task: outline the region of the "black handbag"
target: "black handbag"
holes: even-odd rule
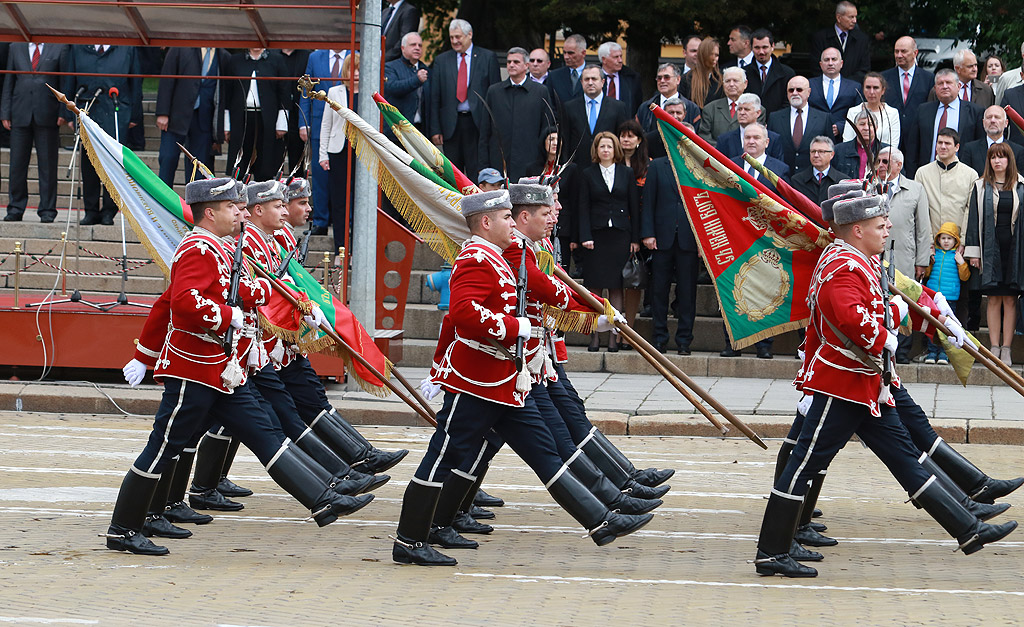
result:
[[[641,256],[636,253],[631,253],[627,261],[622,270],[623,288],[630,289],[644,289],[647,287],[648,275],[646,266]]]

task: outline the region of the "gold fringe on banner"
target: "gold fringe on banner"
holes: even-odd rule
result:
[[[378,398],[384,398],[390,395],[391,391],[382,382],[376,383],[361,378],[357,373],[354,366],[354,361],[349,352],[332,342],[330,346],[318,352],[331,355],[341,359],[345,364],[347,372],[360,387],[364,391]],[[393,364],[385,358],[384,370],[381,374],[390,380],[392,373]]]
[[[272,334],[273,336],[286,342],[286,343],[299,345],[302,337],[302,331],[286,329],[274,324],[260,311],[258,314],[260,328]]]
[[[601,314],[591,311],[587,312],[563,310],[549,305],[544,305],[544,311],[545,327],[552,329],[556,329],[560,331],[587,334],[594,332],[598,318]]]

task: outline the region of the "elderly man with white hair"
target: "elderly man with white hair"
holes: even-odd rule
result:
[[[722,134],[735,129],[739,126],[736,110],[740,96],[745,92],[748,83],[746,72],[737,66],[724,69],[722,75],[723,79],[722,87],[726,97],[709,102],[703,107],[698,134],[714,146]],[[764,123],[765,117],[763,110],[757,121]]]
[[[958,98],[974,104],[984,109],[995,103],[995,96],[992,86],[985,82],[977,79],[978,71],[978,61],[976,55],[969,49],[964,48],[956,51],[953,57],[953,67],[958,79],[957,88]],[[934,88],[929,95],[930,100],[935,99]]]
[[[619,101],[626,105],[628,111],[632,112],[636,111],[643,99],[639,73],[624,65],[623,49],[619,44],[613,41],[608,41],[601,44],[598,49],[598,57],[605,80],[605,96]]]
[[[737,99],[737,112],[738,128],[723,134],[719,138],[716,146],[723,155],[728,158],[740,157],[744,152],[744,131],[752,124],[763,123],[765,115],[759,96],[751,93],[744,93]],[[779,134],[767,129],[768,146],[766,150],[767,155],[781,161],[785,160],[784,148]]]

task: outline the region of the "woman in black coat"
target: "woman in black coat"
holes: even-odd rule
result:
[[[601,132],[595,136],[591,149],[591,157],[594,164],[584,170],[580,176],[578,201],[579,239],[584,252],[583,276],[587,288],[597,293],[604,289],[608,289],[608,298],[614,308],[621,311],[623,307],[622,270],[631,253],[639,250],[639,196],[635,176],[631,168],[622,164],[623,154],[617,137],[611,132]],[[613,334],[609,339],[608,350],[615,353],[618,349],[617,340]],[[599,350],[599,336],[593,334],[589,351]]]

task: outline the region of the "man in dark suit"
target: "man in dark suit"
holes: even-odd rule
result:
[[[583,96],[565,104],[561,128],[565,138],[564,145],[569,154],[575,153],[574,161],[582,168],[590,164],[591,145],[593,141],[593,136],[602,131],[616,133],[619,125],[631,117],[623,103],[604,96],[604,78],[600,66],[591,64],[586,66],[581,77]]]
[[[678,92],[678,88],[681,78],[681,73],[678,66],[673,63],[664,63],[659,66],[656,76],[657,93],[649,99],[643,102],[636,111],[636,116],[646,134],[656,130],[655,118],[650,108],[653,103],[664,108],[666,102],[674,98],[682,100],[687,110],[686,121],[695,127],[699,124],[700,116],[700,108],[693,102],[680,96]]]
[[[481,164],[501,170],[507,168],[506,174],[510,180],[515,181],[528,174],[527,170],[537,160],[541,143],[548,129],[557,123],[551,116],[553,109],[548,99],[550,93],[544,86],[529,79],[527,59],[530,54],[523,48],[515,47],[506,52],[507,79],[491,86],[486,93],[486,101],[492,115],[484,118],[480,131],[479,155]]]
[[[813,34],[811,38],[810,55],[812,59],[820,58],[822,52],[829,48],[834,48],[838,50],[844,62],[842,72],[843,76],[859,83],[870,69],[869,37],[857,27],[857,7],[851,2],[844,0],[836,4],[835,23]]]
[[[900,114],[902,134],[901,132],[900,148],[906,150],[908,132],[916,119],[918,107],[926,102],[934,84],[934,74],[916,64],[918,49],[916,42],[912,37],[905,36],[898,39],[894,47],[894,55],[896,66],[881,73],[888,86],[887,92],[892,95],[885,102],[898,110]]]
[[[784,180],[789,181],[790,171],[787,165],[782,161],[765,154],[769,144],[767,129],[762,123],[753,123],[745,129],[743,146],[744,150],[748,155]],[[730,159],[745,170],[752,177],[762,183],[769,189],[775,193],[776,189],[772,183],[750,165],[741,156]]]
[[[846,116],[849,109],[861,103],[860,84],[840,74],[844,64],[837,48],[828,48],[821,53],[819,65],[822,70],[822,76],[811,81],[811,93],[808,101],[810,106],[830,114],[833,126],[834,137],[842,137],[846,121]]]
[[[736,110],[739,127],[719,136],[716,148],[727,158],[739,157],[744,153],[745,130],[758,121],[762,117],[762,111],[759,99],[755,94],[745,93],[739,97]],[[768,129],[768,145],[766,151],[767,156],[783,161],[784,153],[779,134]]]
[[[409,32],[402,37],[401,58],[385,63],[385,81],[382,87],[382,95],[391,105],[395,106],[406,119],[422,132],[426,128],[427,116],[426,106],[429,101],[429,68],[421,61],[423,48],[422,38],[417,32]],[[394,140],[389,128],[385,133]]]
[[[723,80],[722,84],[725,97],[711,101],[704,106],[702,110],[698,134],[714,146],[719,137],[726,132],[737,128],[736,108],[739,98],[744,92],[747,85],[746,72],[737,67],[728,67],[723,72]]]
[[[255,80],[259,77],[275,77],[285,75],[279,54],[271,56],[264,48],[251,48],[235,54],[227,60],[224,72],[226,76],[255,76],[251,81],[227,81],[222,85],[228,117],[224,136],[228,143],[227,175],[232,177],[234,165],[237,161],[243,173],[248,167],[255,149],[255,160],[250,171],[256,181],[264,181],[274,177],[282,161],[283,149],[282,139],[287,131],[287,112],[290,102],[290,87],[286,81],[270,80]]]
[[[978,61],[976,55],[969,49],[960,49],[955,52],[953,58],[953,68],[957,75],[957,95],[959,99],[975,104],[983,111],[995,103],[995,97],[992,86],[987,83],[977,79],[978,69]],[[936,100],[933,89],[929,94],[929,100]]]
[[[479,131],[487,116],[483,101],[489,87],[501,80],[497,57],[492,51],[473,45],[473,28],[466,20],[456,19],[449,24],[449,37],[452,49],[439,54],[432,68],[428,130],[433,143],[443,148],[445,154],[457,168],[471,176],[480,171],[478,152]]]
[[[301,109],[301,104],[304,99],[298,89],[291,91],[291,101],[288,110],[288,130],[284,138],[285,150],[288,172],[292,172],[301,161],[306,142],[302,138],[300,131]],[[309,57],[312,51],[299,49],[282,49],[277,52],[284,67],[285,75],[291,77],[301,77],[305,72]]]
[[[1005,142],[1014,154],[1018,172],[1024,171],[1024,146],[1018,143],[1004,139],[1008,123],[1005,110],[997,105],[992,105],[985,110],[982,122],[985,133],[985,136],[961,146],[958,156],[960,161],[980,174],[984,172],[987,158],[987,153],[992,144]]]
[[[828,199],[828,187],[852,176],[831,167],[831,162],[834,155],[834,143],[831,138],[826,135],[818,135],[811,140],[809,153],[810,165],[792,176],[792,185],[795,189],[814,202],[820,205],[823,201]]]
[[[403,36],[410,32],[418,32],[421,15],[420,9],[406,0],[388,0],[382,8],[381,31],[385,38],[385,62],[396,60],[401,57],[400,43]]]
[[[213,144],[223,140],[222,116],[216,114],[220,111],[220,82],[214,78],[221,75],[221,68],[228,54],[217,48],[173,48],[168,50],[161,73],[156,104],[156,124],[161,132],[159,155],[159,177],[169,186],[173,187],[180,154],[179,143],[201,162],[213,168]],[[192,164],[185,163],[186,184],[192,172]],[[181,76],[202,76],[210,78],[178,78]]]
[[[639,73],[624,65],[623,50],[619,44],[612,41],[601,43],[598,49],[598,56],[605,80],[605,96],[618,100],[626,106],[627,111],[632,112],[636,111],[642,100],[642,94]]]
[[[335,49],[314,50],[309,56],[304,72],[312,77],[322,77],[319,89],[326,91],[342,82],[344,62],[350,51]],[[329,197],[330,175],[321,167],[318,158],[313,158],[310,166],[311,174],[313,212],[311,216],[314,234],[326,234],[331,215]],[[308,141],[313,155],[318,155],[320,148],[320,134],[325,104],[322,100],[302,97],[299,101],[299,137],[304,142]],[[289,96],[298,90],[290,89]]]
[[[732,60],[722,65],[723,69],[726,67],[738,67],[744,70],[754,63],[754,55],[752,51],[752,35],[750,27],[741,24],[734,27],[730,32],[727,41],[727,46]]]
[[[46,86],[47,82],[64,88],[68,79],[57,74],[12,74],[6,77],[0,101],[0,118],[5,129],[10,131],[10,158],[9,199],[5,221],[21,221],[27,205],[28,195],[27,175],[33,143],[36,149],[39,178],[39,201],[37,213],[42,223],[54,222],[56,215],[59,128],[68,118],[69,113],[53,96]],[[10,71],[63,72],[68,70],[70,47],[62,44],[14,43],[10,47],[6,69]]]
[[[681,123],[696,131],[695,125],[691,122],[692,109],[697,107],[693,103],[686,99],[681,97],[666,100],[662,106],[668,114]],[[645,134],[645,139],[648,149],[648,156],[652,159],[663,157],[667,155],[663,140],[656,126],[653,130]]]
[[[809,106],[810,84],[807,78],[800,76],[795,76],[789,80],[787,88],[789,104],[786,108],[772,113],[768,120],[768,129],[779,135],[784,161],[795,174],[807,169],[810,164],[809,154],[811,141],[819,135],[832,136],[831,117],[826,113]]]
[[[1024,115],[1024,84],[1007,90],[1003,94],[1000,107],[1010,106],[1021,115]],[[1024,144],[1024,135],[1018,127],[1014,124],[1009,124],[1009,139],[1020,144]]]
[[[585,66],[587,43],[585,38],[577,33],[567,36],[563,44],[563,52],[564,66],[550,72],[548,79],[546,83],[553,93],[559,107],[564,107],[566,103],[582,95],[580,77]]]
[[[667,318],[671,283],[676,281],[676,316],[678,323],[675,336],[677,353],[683,355],[690,353],[696,309],[696,294],[699,265],[696,242],[667,156],[650,161],[642,199],[641,236],[643,245],[652,252],[651,305],[654,329],[653,346],[662,353],[666,351],[668,340]]]
[[[934,153],[936,133],[940,128],[949,127],[959,132],[962,146],[981,137],[984,132],[982,126],[982,111],[976,106],[968,102],[959,100],[957,89],[958,81],[956,73],[950,69],[943,69],[935,74],[935,87],[936,101],[927,102],[919,107],[916,120],[910,128],[906,143],[906,158],[905,169],[906,175],[912,177],[918,167],[934,160]]]
[[[128,130],[142,123],[142,78],[104,75],[140,74],[140,68],[136,48],[129,46],[89,45],[76,45],[71,48],[69,72],[101,75],[99,76],[76,76],[68,83],[68,93],[76,93],[79,87],[85,86],[89,97],[98,90],[102,91],[90,110],[90,117],[109,134],[122,142],[126,141]],[[81,157],[84,215],[80,224],[112,224],[117,208],[107,192],[102,190],[100,179],[90,160]],[[117,115],[111,91],[117,89]],[[101,191],[103,200],[102,207],[100,203]]]
[[[795,71],[790,67],[774,59],[773,53],[775,41],[771,31],[762,28],[757,30],[752,34],[754,62],[745,68],[747,76],[747,93],[753,93],[759,95],[762,107],[769,117],[773,112],[788,107],[787,84],[790,79],[795,76]]]
[[[889,144],[879,141],[876,136],[875,129],[870,113],[862,109],[853,119],[858,136],[853,139],[836,145],[832,165],[843,172],[849,173],[851,177],[862,178],[870,174],[871,156]],[[870,148],[864,149],[865,144]]]

